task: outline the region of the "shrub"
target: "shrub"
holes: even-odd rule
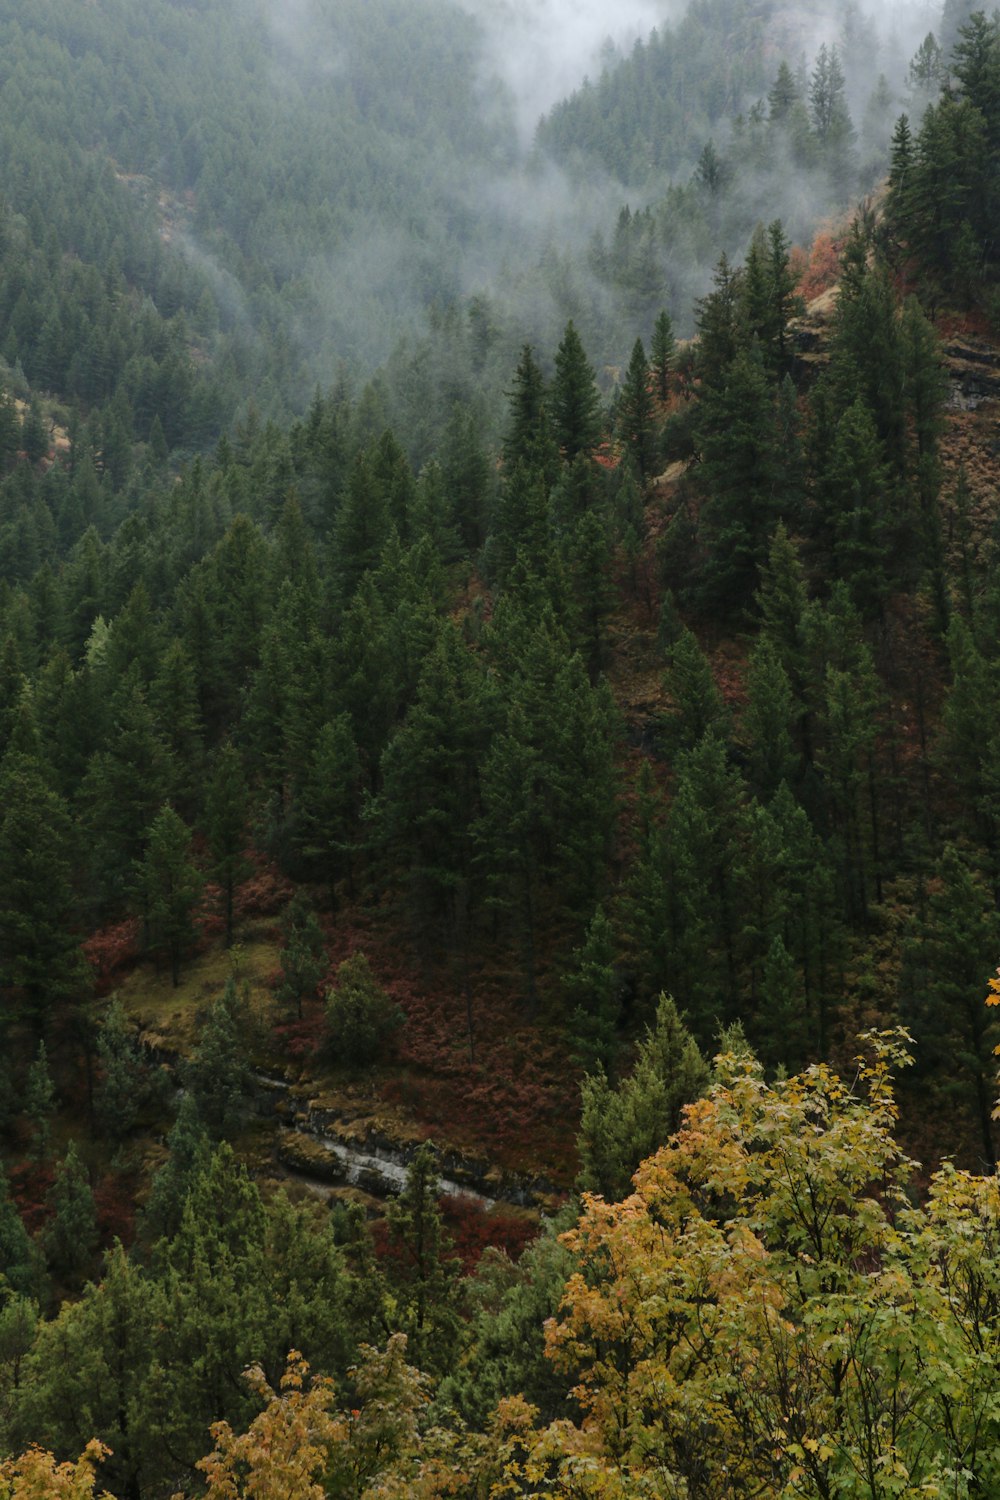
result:
[[[327,1033],[326,1052],[334,1062],[350,1068],[364,1068],[372,1065],[391,1049],[397,1031],[405,1019],[404,1014],[377,982],[366,957],[358,952],[337,968],[335,987],[328,992],[325,1010]]]

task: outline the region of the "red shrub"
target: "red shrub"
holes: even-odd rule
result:
[[[133,967],[139,958],[141,924],[137,918],[130,918],[99,930],[83,942],[81,950],[93,969],[96,993],[102,996],[108,994],[123,974]]]

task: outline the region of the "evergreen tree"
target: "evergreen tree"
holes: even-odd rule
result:
[[[555,368],[549,400],[554,437],[565,462],[570,463],[579,455],[590,455],[600,442],[602,434],[602,418],[594,371],[588,360],[574,324],[569,321],[555,357]]]
[[[512,473],[519,467],[542,478],[543,487],[551,481],[558,458],[558,448],[550,424],[545,383],[530,344],[522,348],[511,391],[506,392],[509,405],[509,416],[503,446],[505,472]]]
[[[199,1113],[199,1106],[194,1094],[187,1089],[181,1095],[176,1120],[167,1136],[168,1157],[154,1175],[148,1199],[141,1217],[140,1226],[143,1239],[150,1245],[163,1237],[172,1237],[179,1228],[184,1204],[195,1178],[204,1168],[211,1150],[208,1134]]]
[[[165,804],[148,830],[146,851],[139,872],[142,909],[146,924],[150,946],[157,952],[164,951],[168,957],[173,985],[179,986],[181,960],[196,936],[193,920],[193,912],[201,896],[203,880],[190,858],[191,832],[173,809]]]
[[[519,465],[504,477],[486,545],[485,560],[488,575],[498,588],[506,587],[519,559],[524,558],[537,568],[548,551],[550,536],[549,506],[544,480],[538,471]]]
[[[10,1198],[7,1177],[0,1168],[0,1320],[16,1299],[25,1298],[37,1293],[39,1278],[36,1251],[19,1213]],[[2,1340],[0,1336],[0,1370],[3,1365]],[[3,1419],[2,1398],[0,1398],[0,1424]]]
[[[352,469],[347,491],[336,521],[333,541],[334,549],[331,561],[341,604],[346,605],[354,595],[364,573],[375,568],[393,524],[385,479],[378,462],[378,456],[371,448],[358,455]]]
[[[51,1137],[51,1129],[56,1107],[56,1094],[48,1063],[47,1053],[44,1042],[39,1042],[36,1056],[28,1071],[24,1100],[24,1106],[32,1137],[31,1152],[36,1161],[42,1161],[48,1156]]]
[[[328,1052],[334,1062],[353,1070],[369,1067],[389,1052],[393,1046],[396,1031],[404,1024],[405,1015],[378,983],[367,958],[360,952],[338,965],[333,986],[328,993],[325,1010]]]
[[[293,845],[307,873],[325,880],[332,910],[337,907],[337,883],[346,872],[349,883],[352,877],[351,848],[360,813],[361,768],[349,714],[342,713],[322,725],[315,737],[307,763],[294,791]]]
[[[633,348],[627,372],[620,391],[615,415],[617,430],[640,476],[644,480],[650,476],[654,460],[654,440],[652,398],[650,391],[650,371],[641,339],[637,339]]]
[[[0,768],[0,866],[4,873],[0,894],[0,983],[21,1000],[18,1008],[26,1021],[39,1032],[46,1029],[54,1006],[85,997],[91,981],[77,939],[78,904],[72,881],[78,844],[65,802],[52,788],[47,770],[38,755],[19,749],[16,730]]]
[[[725,744],[710,732],[692,749],[678,758],[676,792],[671,806],[667,834],[674,911],[671,983],[687,1000],[696,1035],[706,1041],[717,1024],[735,1018],[739,980],[740,847],[746,820],[746,786],[738,771],[728,763]]]
[[[104,899],[110,905],[117,904],[134,889],[137,872],[142,868],[147,832],[162,806],[171,776],[169,758],[136,675],[132,671],[111,698],[110,715],[113,731],[108,734],[103,747],[92,755],[81,792],[87,812],[86,825],[92,837],[92,854]]]
[[[118,1244],[106,1257],[102,1279],[86,1283],[77,1300],[66,1300],[56,1318],[41,1324],[24,1372],[16,1408],[19,1421],[41,1441],[61,1452],[79,1452],[97,1434],[108,1449],[101,1464],[102,1480],[125,1500],[139,1500],[164,1478],[164,1448],[150,1433],[143,1408],[149,1369],[156,1352],[152,1284],[138,1263]]]
[[[764,796],[774,795],[783,782],[794,784],[799,766],[799,759],[796,749],[796,732],[803,709],[797,704],[777,650],[769,636],[761,634],[751,651],[746,681],[747,701],[741,723],[741,738],[746,748],[748,781],[754,790]]]
[[[450,540],[449,526],[457,526],[460,541],[466,552],[476,552],[483,544],[494,483],[491,463],[482,443],[483,424],[480,412],[457,403],[445,432],[439,457],[441,482],[447,506],[443,520],[444,524],[442,554],[447,557]],[[511,468],[521,460],[529,464],[534,461],[530,426],[523,451],[518,453],[516,441],[511,457]],[[415,505],[415,525],[421,501],[419,493]]]
[[[992,1115],[995,1077],[994,1047],[998,1040],[998,1029],[992,1013],[983,1002],[983,975],[993,970],[1000,939],[1000,922],[992,895],[972,861],[955,844],[947,844],[937,865],[925,913],[911,923],[906,981],[901,1001],[904,1018],[913,1029],[919,1046],[919,1067],[941,1081],[936,1085],[959,1106],[969,1098],[970,1085],[985,1170],[993,1170],[996,1156]]]
[[[786,60],[782,59],[774,82],[768,94],[769,118],[772,123],[781,124],[787,121],[793,106],[800,97],[798,87],[793,73]]]
[[[666,310],[661,310],[654,326],[650,354],[650,364],[654,382],[654,390],[657,400],[664,405],[669,399],[674,361],[676,357],[676,347],[670,315]]]
[[[879,855],[874,754],[877,727],[875,716],[879,690],[870,655],[863,647],[854,670],[843,670],[837,665],[828,666],[824,681],[824,696],[818,724],[822,738],[816,761],[822,769],[829,814],[834,828],[833,845],[839,858],[844,906],[853,922],[867,923],[871,898],[880,899],[881,868]]]
[[[591,508],[579,517],[564,533],[562,548],[565,557],[576,610],[577,637],[581,654],[586,662],[591,682],[596,684],[608,661],[608,621],[614,607],[613,549],[608,518],[603,509]]]
[[[451,1288],[458,1266],[438,1208],[437,1154],[431,1142],[425,1142],[417,1149],[409,1165],[406,1184],[400,1196],[389,1204],[387,1212],[389,1257],[388,1274],[396,1302],[395,1323],[406,1334],[408,1351],[419,1367],[436,1374],[449,1369],[458,1339],[458,1319]]]
[[[245,1007],[234,977],[230,977],[221,996],[212,1005],[199,1033],[197,1046],[193,1056],[184,1068],[184,1079],[196,1102],[197,1116],[214,1139],[219,1139],[237,1130],[246,1116],[253,1085],[244,1033],[246,1024]]]
[[[671,999],[661,994],[654,1023],[640,1043],[633,1071],[615,1089],[601,1071],[584,1079],[581,1124],[578,1145],[581,1166],[579,1184],[585,1191],[598,1192],[613,1202],[626,1197],[631,1188],[631,1176],[640,1163],[655,1152],[680,1125],[683,1107],[697,1099],[707,1088],[711,1073]]]
[[[97,1050],[100,1074],[94,1097],[95,1114],[104,1133],[118,1143],[128,1136],[145,1108],[162,1100],[163,1092],[158,1071],[154,1070],[139,1044],[120,1001],[113,997],[104,1018],[97,1040]]]
[[[43,1246],[51,1269],[62,1279],[78,1285],[91,1266],[98,1246],[98,1233],[94,1200],[85,1168],[77,1152],[75,1144],[71,1142],[47,1200],[53,1215],[43,1234]]]
[[[891,519],[887,508],[888,470],[871,415],[860,400],[847,409],[839,423],[830,462],[821,484],[832,512],[833,554],[839,576],[845,580],[860,611],[867,619],[880,613],[889,585],[888,575]]]
[[[759,999],[755,1021],[763,1041],[762,1060],[790,1070],[797,1066],[802,1055],[803,1010],[800,986],[794,962],[780,934],[776,934],[772,940],[762,970]]]
[[[236,886],[251,873],[252,867],[246,856],[247,830],[248,790],[240,754],[230,742],[226,741],[217,752],[205,799],[205,826],[212,859],[211,874],[220,887],[225,925],[225,941],[227,948],[232,946],[234,930],[234,899]]]
[[[283,941],[280,978],[275,997],[283,1004],[294,1006],[298,1019],[302,1019],[302,998],[314,998],[327,967],[327,957],[323,933],[314,912],[309,909],[301,893],[297,893],[287,907],[282,919]]]
[[[423,669],[415,702],[387,749],[384,761],[383,813],[385,830],[407,871],[409,903],[418,939],[424,947],[437,931],[462,947],[468,942],[467,917],[473,893],[473,825],[480,808],[479,775],[494,715],[484,674],[451,622],[444,624]]]
[[[437,1395],[443,1403],[454,1404],[465,1420],[478,1431],[506,1392],[516,1390],[539,1409],[542,1421],[553,1421],[569,1412],[564,1381],[545,1356],[544,1330],[547,1320],[557,1314],[572,1259],[560,1238],[571,1218],[564,1212],[547,1221],[516,1262],[500,1252],[487,1249],[467,1284],[472,1333],[466,1356],[442,1382]]]
[[[696,357],[696,370],[705,389],[714,389],[722,385],[731,364],[746,342],[745,330],[742,325],[742,271],[731,267],[727,257],[723,254],[715,270],[712,291],[696,303],[697,330],[699,335]]]
[[[204,761],[204,735],[194,667],[182,642],[175,637],[162,654],[156,673],[149,686],[149,703],[156,731],[165,746],[168,758],[168,790],[179,811],[190,817],[199,799]]]
[[[729,715],[715,681],[711,666],[694,635],[687,627],[683,627],[679,636],[670,649],[670,665],[664,682],[672,702],[672,711],[665,721],[670,743],[675,749],[690,750],[711,732],[724,740],[728,735]]]
[[[617,1049],[616,1029],[621,1007],[620,994],[621,983],[615,967],[616,945],[613,929],[603,909],[599,905],[589,925],[584,945],[574,951],[572,965],[563,982],[568,1002],[574,1006],[568,1018],[572,1054],[586,1072],[610,1071]]]
[[[811,120],[823,162],[827,167],[833,187],[842,197],[847,192],[851,169],[851,147],[855,136],[846,101],[846,82],[837,49],[821,44],[810,81],[809,98]]]
[[[706,602],[716,610],[731,615],[749,603],[766,559],[769,541],[780,514],[783,487],[782,456],[779,448],[774,393],[758,353],[738,353],[728,364],[724,381],[718,386],[709,386],[702,398],[699,425],[701,458],[699,481],[706,495],[702,516],[705,541],[710,552],[698,587]]]

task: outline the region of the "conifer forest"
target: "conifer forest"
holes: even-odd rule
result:
[[[1000,1477],[1000,14],[969,0],[624,0],[616,7],[551,0],[0,0],[0,1500],[999,1500]]]

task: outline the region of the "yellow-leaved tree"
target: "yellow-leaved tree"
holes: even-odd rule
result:
[[[465,1480],[468,1465],[462,1443],[444,1432],[421,1433],[419,1419],[428,1405],[427,1378],[406,1362],[406,1336],[392,1335],[383,1351],[363,1345],[359,1364],[348,1373],[356,1406],[338,1411],[333,1383],[326,1376],[310,1380],[308,1366],[300,1354],[292,1350],[278,1391],[272,1390],[258,1366],[247,1370],[246,1379],[264,1407],[244,1434],[236,1434],[227,1422],[217,1422],[211,1429],[216,1448],[197,1464],[206,1477],[204,1500],[404,1500],[415,1500],[457,1493]]]
[[[103,1445],[95,1441],[88,1444],[82,1456],[74,1463],[57,1463],[52,1454],[33,1447],[16,1459],[0,1462],[0,1500],[112,1500],[111,1496],[102,1491],[99,1497],[95,1493],[95,1468],[107,1451]]]
[[[577,1261],[559,1315],[547,1328],[549,1352],[573,1386],[583,1417],[538,1430],[524,1402],[508,1401],[497,1418],[500,1468],[491,1496],[674,1497],[678,1500],[799,1500],[841,1500],[1000,1495],[1000,1194],[996,1180],[945,1167],[934,1177],[924,1206],[916,1206],[908,1190],[913,1166],[896,1147],[892,1068],[906,1062],[905,1034],[884,1032],[862,1038],[866,1051],[850,1086],[824,1065],[769,1085],[751,1054],[722,1056],[710,1096],[688,1107],[681,1130],[635,1173],[633,1194],[619,1204],[586,1197],[579,1225],[565,1238]]]

